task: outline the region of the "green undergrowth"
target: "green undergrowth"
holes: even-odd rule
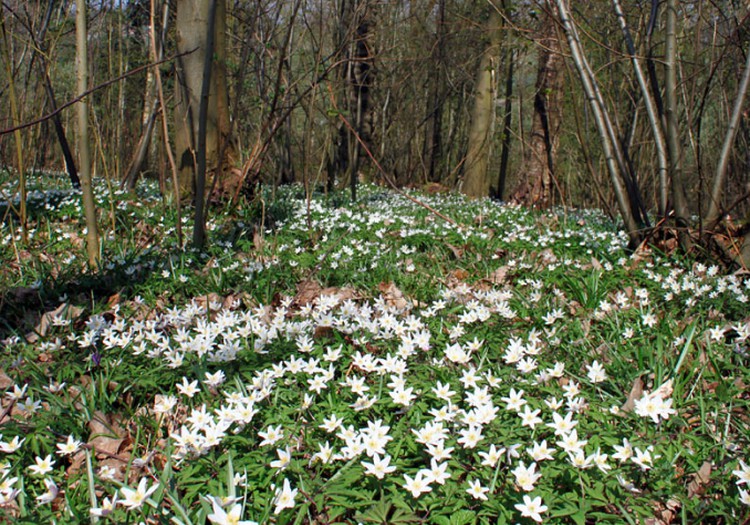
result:
[[[305,196],[301,186],[264,192],[235,210],[211,210],[208,248],[201,254],[178,242],[175,210],[147,180],[133,196],[103,184],[96,188],[103,244],[100,270],[87,271],[80,197],[60,177],[42,174],[30,178],[36,200],[30,203],[28,242],[10,213],[2,225],[0,305],[2,416],[0,423],[0,517],[18,523],[324,523],[432,523],[449,525],[503,523],[738,523],[748,518],[748,357],[747,280],[710,265],[670,258],[650,251],[626,252],[626,236],[599,211],[560,209],[544,213],[451,195],[399,194],[364,185],[355,204],[345,194]],[[190,235],[189,207],[183,210],[183,234]],[[13,180],[1,187],[12,202]]]

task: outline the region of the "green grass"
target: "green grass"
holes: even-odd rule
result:
[[[363,187],[360,202],[351,205],[345,195],[315,196],[308,204],[300,188],[283,188],[233,212],[212,211],[207,252],[197,253],[177,243],[174,213],[147,183],[136,197],[97,189],[103,242],[101,271],[87,272],[79,199],[52,175],[31,176],[30,186],[63,191],[32,203],[29,244],[21,243],[18,227],[10,218],[2,225],[0,291],[2,398],[0,518],[18,523],[222,523],[222,516],[233,511],[259,523],[432,523],[443,525],[514,523],[641,523],[652,517],[664,523],[738,523],[748,518],[746,453],[748,445],[748,281],[714,267],[655,254],[632,256],[625,252],[626,236],[595,210],[556,210],[543,214],[460,197],[412,194],[457,222],[450,225],[409,200],[375,187]],[[142,502],[126,496],[142,482],[154,488]],[[47,473],[28,470],[49,454],[55,462]],[[82,444],[74,454],[59,453],[70,436]],[[374,465],[386,458],[394,471],[377,477]],[[548,459],[529,451],[543,443],[552,448]],[[534,463],[532,480],[522,480],[522,469]],[[443,468],[450,477],[435,479],[431,471]],[[13,194],[13,180],[1,185],[5,195]],[[47,494],[50,479],[60,492]],[[113,511],[101,506],[117,497]]]

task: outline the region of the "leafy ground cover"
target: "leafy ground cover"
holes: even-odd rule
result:
[[[135,199],[105,186],[97,189],[106,241],[100,273],[84,272],[80,199],[52,175],[38,176],[28,244],[10,220],[3,225],[0,313],[2,410],[0,414],[0,517],[18,523],[429,523],[452,525],[476,523],[740,523],[748,518],[748,356],[750,280],[712,266],[644,251],[625,253],[626,237],[600,212],[567,209],[544,214],[448,195],[411,194],[454,221],[448,222],[403,196],[368,186],[354,205],[342,194],[305,199],[300,187],[285,188],[233,213],[216,213],[209,226],[212,245],[201,255],[177,246],[174,213],[150,185]]]

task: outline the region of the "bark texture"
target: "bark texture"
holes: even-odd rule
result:
[[[462,192],[471,197],[485,197],[489,195],[491,182],[488,170],[488,164],[490,148],[490,137],[494,116],[494,73],[500,46],[501,34],[501,18],[498,12],[493,9],[490,15],[487,25],[488,45],[481,58],[478,71],[471,122],[468,139],[468,143]]]
[[[178,0],[176,13],[177,53],[189,53],[178,60],[176,65],[175,122],[175,154],[179,176],[180,192],[183,197],[194,195],[197,163],[196,149],[198,141],[199,112],[205,60],[210,0]],[[208,100],[206,128],[206,174],[209,181],[218,177],[217,189],[228,192],[232,189],[227,187],[221,176],[228,170],[233,153],[229,140],[230,120],[226,68],[226,0],[217,0],[214,29],[214,51]]]
[[[687,232],[689,213],[685,188],[685,175],[683,169],[682,149],[677,110],[678,99],[677,88],[677,43],[676,36],[677,0],[668,0],[666,10],[665,73],[665,98],[666,140],[671,180],[672,205],[674,212],[675,223],[679,231],[680,245],[686,250],[690,245],[690,239]]]
[[[519,171],[519,183],[510,200],[528,206],[546,208],[553,204],[554,191],[556,184],[555,174],[560,125],[562,121],[562,109],[564,82],[564,61],[561,51],[561,43],[557,33],[555,18],[556,6],[550,5],[550,11],[546,11],[537,43],[539,47],[538,64],[531,133],[522,164]]]
[[[79,156],[80,175],[83,205],[87,230],[86,243],[89,265],[92,270],[97,267],[99,256],[99,244],[96,211],[92,185],[91,164],[88,137],[88,110],[87,99],[83,98],[77,105],[78,144]],[[80,95],[88,90],[88,41],[86,0],[77,0],[76,7],[76,38],[77,42],[76,57],[77,89]]]
[[[436,22],[435,44],[433,54],[436,65],[431,87],[431,93],[427,117],[427,130],[424,156],[428,163],[426,179],[430,182],[439,182],[442,177],[441,161],[443,153],[442,123],[443,119],[443,108],[446,90],[444,68],[445,68],[446,26],[445,14],[446,10],[446,0],[439,0],[438,7],[438,18]]]

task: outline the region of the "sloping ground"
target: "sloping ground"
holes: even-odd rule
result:
[[[174,249],[174,225],[155,201],[131,204],[111,199],[112,221],[126,239],[114,247],[101,277],[76,276],[75,243],[56,245],[39,222],[29,253],[38,261],[43,253],[55,261],[36,274],[20,264],[5,277],[17,289],[35,289],[48,315],[36,322],[36,335],[26,338],[26,330],[7,340],[3,360],[5,379],[0,450],[5,456],[2,512],[18,522],[88,522],[91,511],[114,522],[236,523],[233,519],[286,523],[418,523],[739,523],[748,516],[750,470],[744,462],[748,443],[747,280],[703,265],[669,260],[650,253],[625,254],[625,237],[595,211],[560,211],[546,215],[448,196],[414,196],[456,222],[448,222],[406,198],[368,187],[361,202],[351,206],[341,195],[303,200],[300,188],[283,190],[274,200],[211,223],[213,246],[206,256]],[[63,211],[52,209],[45,229],[74,234],[75,202]]]

